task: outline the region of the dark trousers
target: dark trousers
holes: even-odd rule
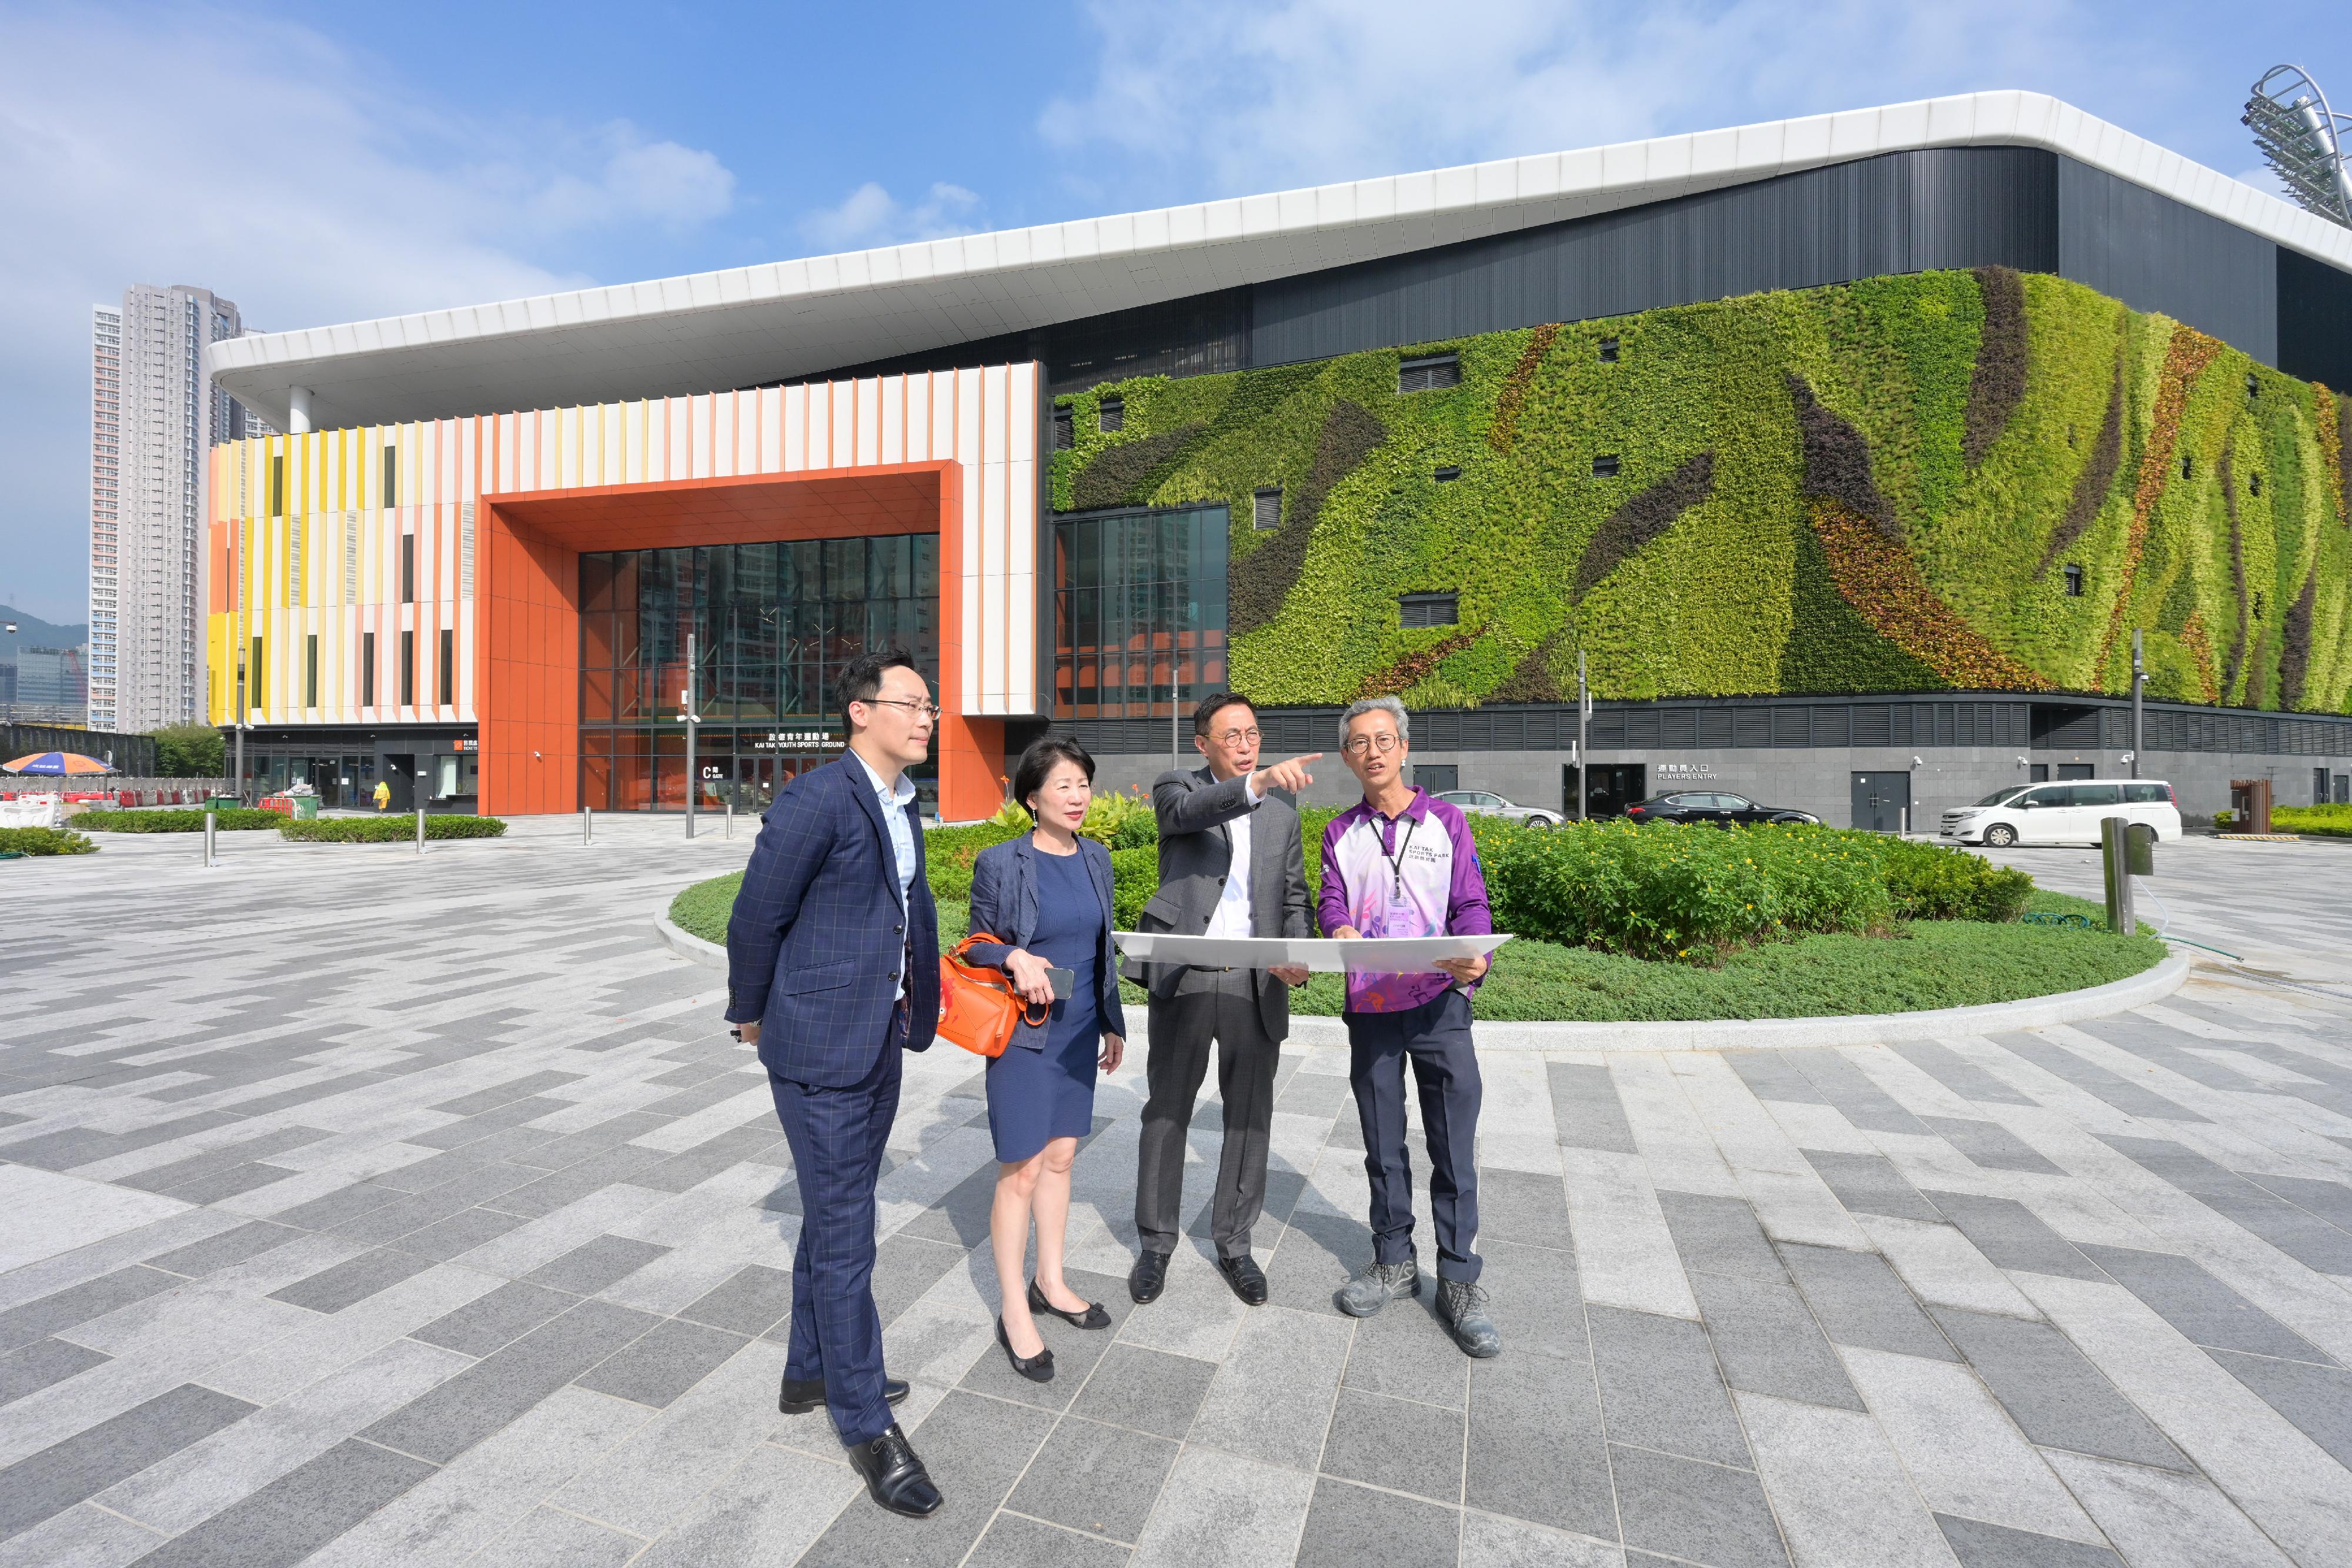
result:
[[[864,1080],[845,1087],[815,1087],[771,1074],[775,1106],[792,1152],[803,1213],[793,1264],[791,1326],[785,1375],[798,1380],[823,1377],[829,1412],[845,1446],[870,1442],[894,1424],[883,1394],[883,1332],[870,1286],[876,1260],[877,1183],[887,1135],[898,1103],[903,1068],[904,1022],[894,1019],[889,1040]]]
[[[1182,1184],[1190,1122],[1214,1041],[1224,1124],[1212,1209],[1212,1235],[1219,1257],[1247,1256],[1253,1228],[1263,1208],[1278,1043],[1266,1033],[1253,972],[1188,970],[1171,996],[1150,1000],[1146,1071],[1148,1096],[1141,1118],[1135,1218],[1146,1250],[1173,1252],[1181,1228]]]
[[[1472,1044],[1470,999],[1451,987],[1436,999],[1402,1013],[1347,1013],[1351,1054],[1350,1073],[1365,1147],[1376,1261],[1393,1264],[1410,1256],[1414,1221],[1404,1096],[1404,1065],[1410,1058],[1417,1087],[1431,1170],[1429,1184],[1439,1254],[1437,1270],[1441,1279],[1468,1281],[1478,1279],[1483,1262],[1474,1249],[1477,1228],[1475,1136],[1483,1083]]]

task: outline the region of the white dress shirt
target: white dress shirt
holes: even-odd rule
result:
[[[858,753],[850,753],[859,761],[877,796],[895,854],[901,911],[908,909],[911,883],[916,867],[916,849],[905,809],[916,799],[917,789],[902,770],[892,783],[887,780]],[[898,995],[901,998],[906,995],[906,976],[902,967]]]
[[[1255,807],[1264,799],[1253,783],[1244,785],[1252,809],[1224,823],[1232,851],[1228,873],[1222,888],[1219,903],[1213,912],[1204,934],[1213,937],[1249,937],[1255,936],[1249,888],[1251,863],[1251,829]]]

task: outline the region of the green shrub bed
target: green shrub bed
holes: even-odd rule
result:
[[[212,813],[194,808],[173,808],[90,810],[81,814],[75,824],[83,831],[121,833],[173,833],[202,831],[206,815],[217,817],[218,831],[230,831],[274,830],[289,821],[284,814],[257,809],[224,807]]]
[[[414,817],[380,817],[324,818],[306,821],[278,819],[279,831],[290,841],[319,842],[402,842],[415,840]],[[502,819],[460,814],[426,815],[425,836],[429,840],[496,838],[505,832],[508,825]]]
[[[2277,831],[2306,835],[2352,837],[2352,805],[2331,804],[2308,807],[2273,807],[2272,814],[2273,825]]]
[[[68,829],[43,827],[0,828],[0,851],[26,856],[93,853],[99,847],[94,841],[79,832]]]

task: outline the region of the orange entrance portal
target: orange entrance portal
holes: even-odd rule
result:
[[[958,463],[938,462],[484,496],[477,605],[481,642],[475,694],[480,737],[480,810],[490,814],[572,811],[580,802],[580,554],[597,551],[786,541],[853,536],[935,533],[939,539],[940,719],[934,741],[941,816],[950,820],[985,817],[999,805],[1003,720],[959,713],[965,661],[974,656],[961,614],[962,576]]]

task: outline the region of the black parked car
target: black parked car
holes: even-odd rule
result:
[[[1680,791],[1653,798],[1627,807],[1625,816],[1637,823],[1674,821],[1727,826],[1762,823],[1819,823],[1819,817],[1796,810],[1760,805],[1743,797],[1723,791]]]

